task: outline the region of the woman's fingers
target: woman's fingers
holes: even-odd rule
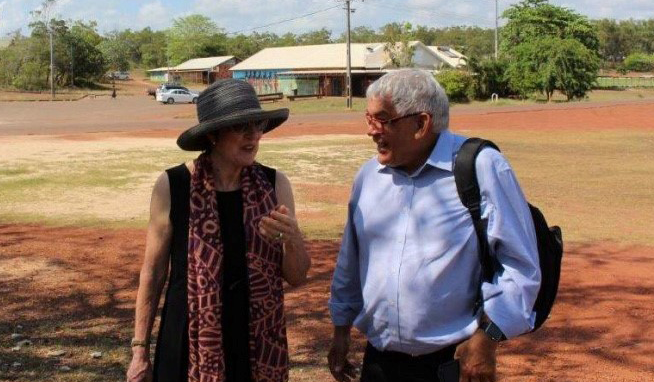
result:
[[[285,205],[280,205],[273,211],[271,211],[270,215],[262,217],[259,226],[261,234],[272,240],[281,240],[286,241],[297,235],[299,232],[296,219],[290,215],[290,211]]]
[[[261,220],[260,226],[264,228],[268,231],[270,231],[275,234],[281,232],[287,234],[291,232],[292,227],[290,225],[270,217],[263,217]]]

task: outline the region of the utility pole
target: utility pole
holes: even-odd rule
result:
[[[499,59],[498,58],[498,21],[499,17],[498,10],[498,0],[495,0],[495,60]]]
[[[51,95],[51,99],[53,100],[55,99],[54,76],[55,75],[54,68],[54,53],[53,34],[51,22],[49,22],[48,25],[50,40],[50,79]]]
[[[346,17],[347,23],[346,44],[347,48],[346,81],[346,92],[347,96],[346,107],[351,110],[352,107],[352,90],[351,67],[351,39],[350,28],[351,30],[350,21],[351,8],[350,6],[351,0],[345,0],[346,4]]]
[[[75,78],[74,73],[74,49],[72,43],[71,46],[71,87],[73,87],[75,86],[74,81]]]

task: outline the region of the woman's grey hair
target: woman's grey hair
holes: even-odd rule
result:
[[[447,96],[443,88],[428,71],[416,69],[401,69],[387,73],[368,87],[366,94],[367,98],[390,98],[398,116],[421,112],[426,112],[431,114],[433,118],[432,130],[437,133],[448,128],[449,124],[449,104]]]

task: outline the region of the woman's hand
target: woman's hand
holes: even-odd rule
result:
[[[147,349],[140,347],[133,347],[133,357],[127,372],[127,382],[152,382],[153,378],[153,371],[149,356],[149,352]]]
[[[272,241],[278,241],[287,244],[295,244],[302,241],[302,235],[296,219],[291,214],[289,209],[284,205],[279,205],[275,210],[271,212],[269,216],[262,218],[259,225],[260,232],[263,236]]]
[[[282,273],[285,280],[292,286],[298,286],[305,282],[307,278],[307,273],[311,263],[306,251],[303,237],[293,213],[291,209],[282,204],[272,211],[269,216],[262,218],[259,227],[261,234],[270,241],[275,241],[283,243],[284,254],[282,264]]]

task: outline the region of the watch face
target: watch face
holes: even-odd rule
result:
[[[493,341],[499,342],[505,339],[506,338],[500,328],[496,325],[491,322],[486,325],[486,326],[484,330],[489,336]]]

